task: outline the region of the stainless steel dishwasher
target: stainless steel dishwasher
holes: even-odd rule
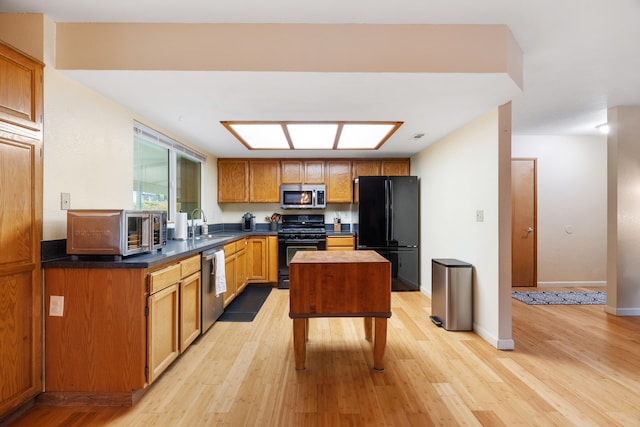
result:
[[[203,334],[211,327],[224,311],[224,294],[216,295],[216,269],[217,265],[216,258],[216,252],[224,252],[222,248],[217,248],[206,251],[202,253],[201,268],[201,332]],[[221,268],[225,268],[224,263],[222,263]]]

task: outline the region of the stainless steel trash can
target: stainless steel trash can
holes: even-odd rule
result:
[[[455,259],[432,259],[432,312],[430,318],[437,325],[451,331],[469,331],[473,329],[473,306],[472,283],[472,265]]]

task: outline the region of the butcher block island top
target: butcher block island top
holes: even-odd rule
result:
[[[383,358],[386,341],[387,318],[391,317],[391,263],[374,251],[298,251],[293,257],[289,265],[290,285],[290,316],[294,322],[294,348],[296,359],[296,370],[305,370],[306,343],[309,317],[365,317],[365,337],[371,339],[371,320],[375,317],[374,370],[383,371]]]

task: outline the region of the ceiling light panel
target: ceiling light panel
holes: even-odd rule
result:
[[[247,121],[238,122],[224,121],[220,123],[226,128],[249,149],[294,149],[303,150],[307,149],[322,150],[349,149],[365,149],[374,150],[380,148],[404,122],[359,122],[337,121],[305,122],[273,121],[275,122],[257,121],[253,122]]]
[[[281,124],[230,124],[229,126],[248,147],[254,149],[290,149],[289,144]]]
[[[390,136],[390,132],[397,126],[393,124],[356,124],[344,123],[337,149],[376,149]]]
[[[301,123],[297,124],[286,124],[292,144],[295,149],[325,149],[329,150],[333,148],[336,138],[338,127],[337,123],[326,124],[308,123]]]

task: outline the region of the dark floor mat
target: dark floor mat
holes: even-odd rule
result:
[[[225,308],[223,313],[218,320],[222,322],[251,322],[255,317],[270,293],[272,288],[270,287],[265,287],[247,286],[242,293],[238,296]]]

